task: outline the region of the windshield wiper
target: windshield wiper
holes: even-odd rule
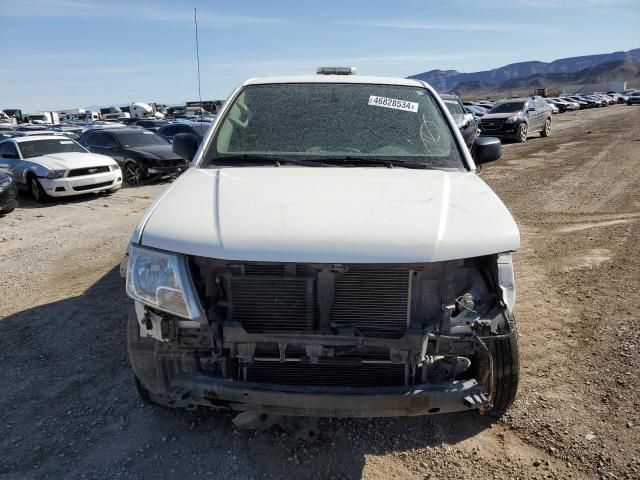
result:
[[[276,156],[263,156],[244,154],[239,155],[231,155],[214,158],[208,163],[218,165],[223,164],[233,166],[242,163],[261,165],[273,165],[277,167],[281,166],[283,164],[287,164],[312,167],[321,167],[323,164],[313,160],[302,160]]]
[[[427,169],[430,167],[426,163],[412,162],[407,160],[397,159],[386,159],[373,157],[347,156],[336,157],[324,157],[321,161],[326,164],[347,164],[351,163],[375,165],[383,165],[389,168],[392,168],[396,166],[404,168],[423,169]]]

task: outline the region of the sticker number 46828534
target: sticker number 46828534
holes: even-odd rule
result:
[[[369,98],[368,105],[394,109],[407,111],[412,112],[417,112],[419,104],[415,102],[411,102],[403,100],[384,97],[376,96],[370,96]]]

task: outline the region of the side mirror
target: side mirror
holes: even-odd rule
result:
[[[190,161],[194,158],[195,154],[199,148],[200,140],[198,136],[192,133],[179,133],[173,137],[172,149],[174,153],[185,160]]]
[[[463,129],[469,126],[472,121],[473,121],[474,117],[471,113],[465,113],[463,116],[462,126],[459,128]]]
[[[474,142],[473,151],[474,162],[479,165],[495,161],[501,157],[502,149],[501,141],[497,138],[494,137],[478,136]]]

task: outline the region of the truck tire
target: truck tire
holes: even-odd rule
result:
[[[494,338],[490,337],[483,337],[484,342],[493,358],[493,384],[490,390],[488,382],[483,386],[485,393],[491,392],[492,407],[487,413],[493,417],[497,418],[501,417],[512,404],[515,399],[519,381],[519,357],[517,335],[517,331],[513,322],[514,327],[509,335],[501,335]],[[486,374],[489,367],[488,358],[484,355],[479,355],[474,373],[479,381],[484,378],[491,378]]]
[[[550,135],[551,127],[551,120],[546,118],[544,126],[540,133],[541,137],[547,137]]]
[[[528,127],[527,123],[524,122],[519,125],[518,129],[518,133],[516,139],[518,143],[522,143],[526,142],[527,139]]]
[[[145,404],[152,405],[157,405],[151,398],[150,393],[142,384],[140,380],[137,376],[134,376],[134,379],[137,392],[139,396]]]

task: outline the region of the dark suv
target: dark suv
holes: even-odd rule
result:
[[[550,133],[552,115],[543,97],[537,97],[518,98],[502,101],[498,103],[486,114],[482,118],[480,127],[483,135],[512,139],[520,143],[525,142],[530,132],[540,132],[541,136],[547,137]]]

